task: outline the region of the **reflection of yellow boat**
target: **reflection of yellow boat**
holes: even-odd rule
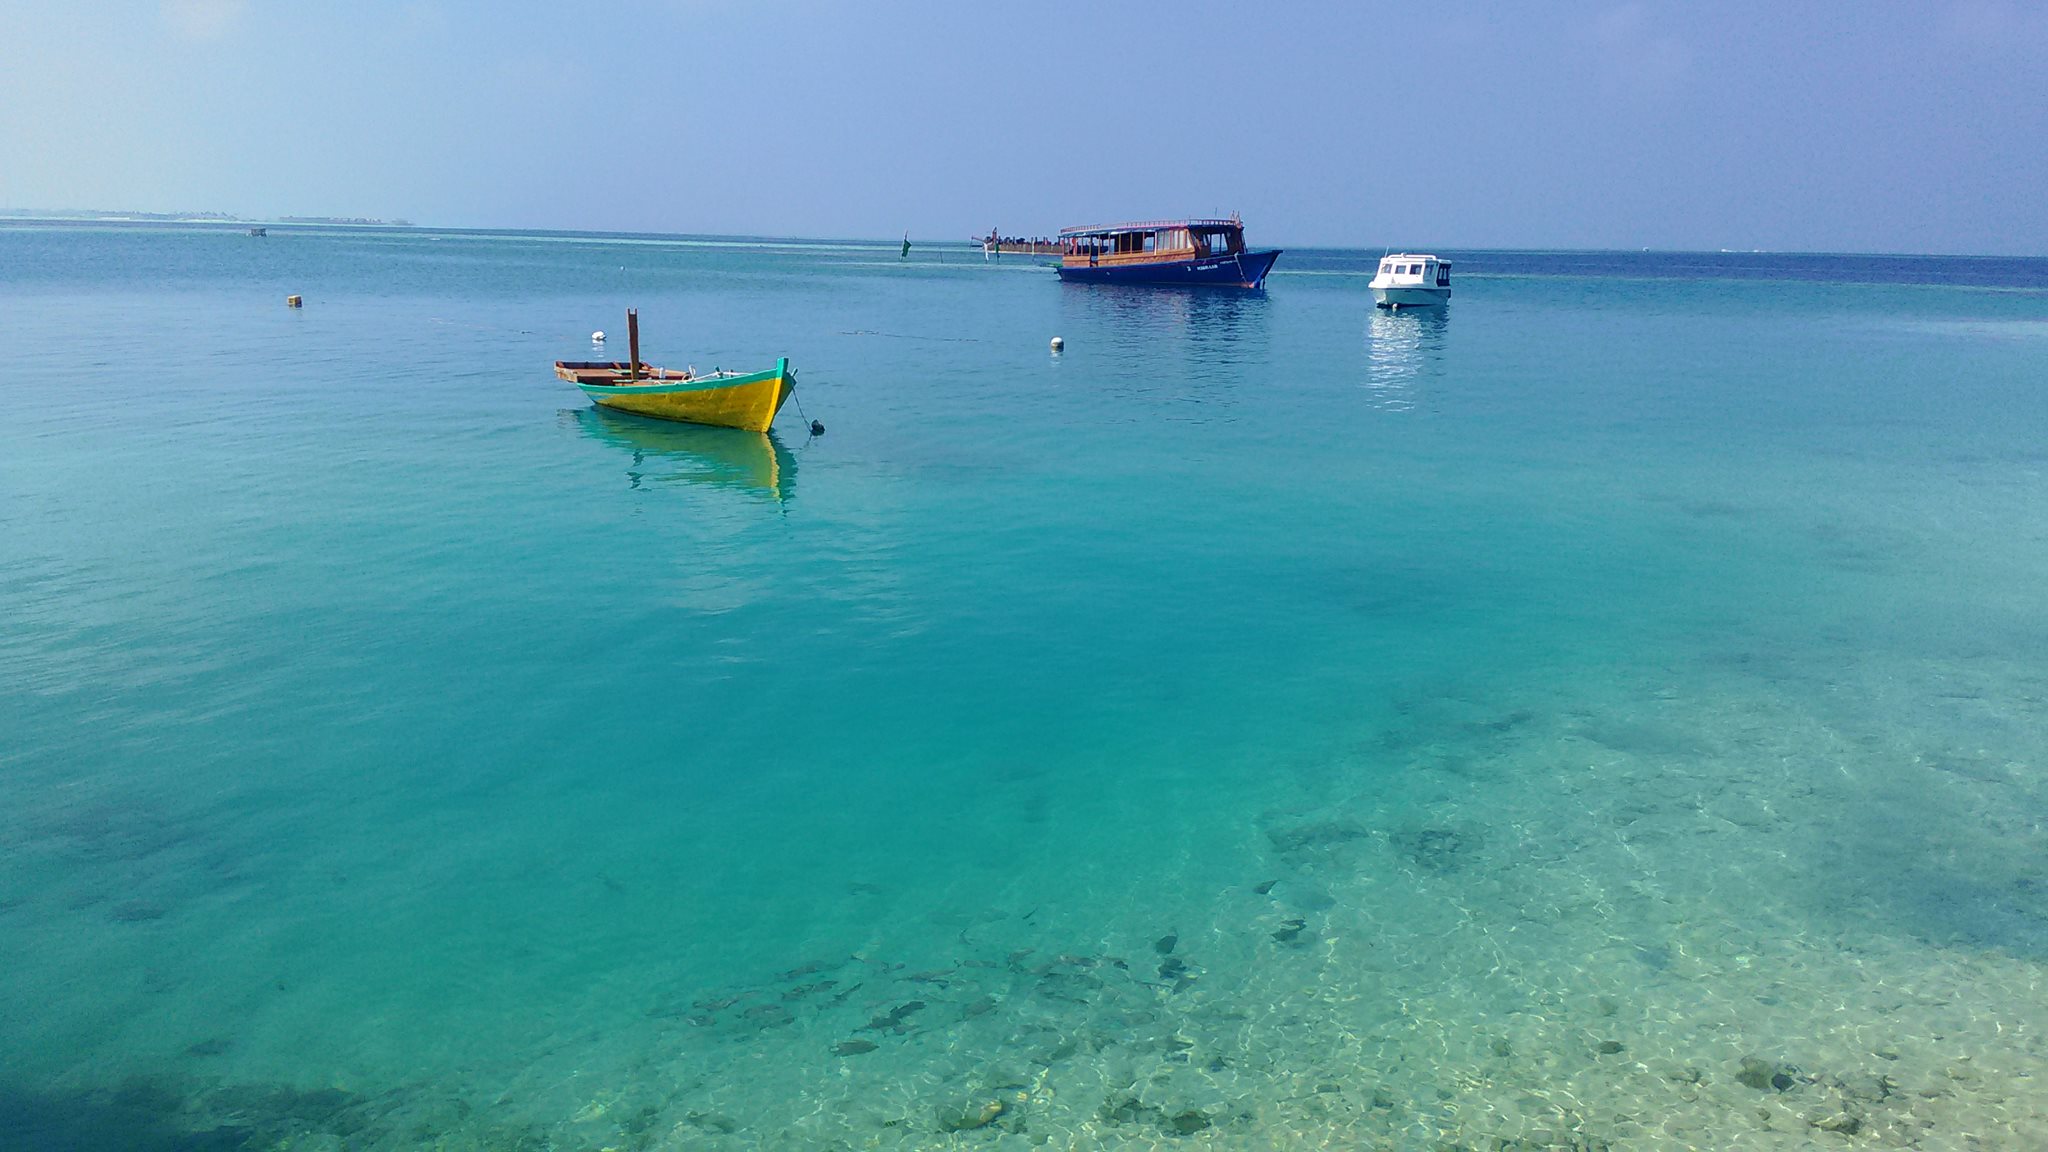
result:
[[[630,484],[679,482],[724,487],[762,493],[784,501],[791,497],[797,468],[795,457],[770,433],[656,421],[597,408],[574,409],[572,416],[587,435],[633,453]],[[665,465],[674,465],[674,471],[663,470]]]
[[[639,362],[637,310],[628,310],[631,349],[629,362],[556,361],[556,375],[575,384],[598,405],[664,419],[766,432],[793,389],[793,378],[786,356],[771,370],[746,374],[716,370],[706,373],[662,369]]]

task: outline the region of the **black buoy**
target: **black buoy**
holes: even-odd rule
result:
[[[809,424],[810,434],[814,436],[822,436],[825,431],[825,426],[821,421],[813,420]]]

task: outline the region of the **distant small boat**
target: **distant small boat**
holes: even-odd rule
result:
[[[631,359],[627,362],[556,361],[555,370],[559,377],[575,384],[599,406],[656,418],[766,432],[794,387],[794,375],[785,356],[773,369],[751,373],[723,371],[668,370],[640,363],[638,355],[637,312],[629,310],[628,321]]]
[[[1063,255],[1058,274],[1063,280],[1099,283],[1129,283],[1260,288],[1281,251],[1275,250],[1250,251],[1245,248],[1242,222],[1234,216],[1229,219],[1195,219],[1141,222],[1063,229],[1060,234]]]
[[[248,229],[248,235],[252,237],[267,237],[267,228],[263,227],[253,227]]]
[[[1377,307],[1392,309],[1440,305],[1446,303],[1450,296],[1450,263],[1433,255],[1404,253],[1384,256],[1371,283]]]
[[[987,236],[974,238],[982,247],[985,257],[1009,254],[1039,256],[1058,256],[1063,254],[1064,248],[1060,241],[1042,237],[1032,238],[1002,236],[993,228]]]

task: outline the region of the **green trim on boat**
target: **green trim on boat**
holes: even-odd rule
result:
[[[739,376],[708,376],[686,381],[666,381],[644,384],[601,384],[579,383],[579,388],[592,395],[645,395],[712,390],[743,386],[763,382],[788,375],[787,361],[784,357],[774,369]]]

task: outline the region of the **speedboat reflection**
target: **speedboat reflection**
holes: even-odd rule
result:
[[[1417,406],[1422,381],[1441,376],[1450,313],[1445,309],[1395,310],[1374,309],[1367,317],[1365,387],[1371,404],[1386,411],[1406,411]]]
[[[628,486],[635,489],[664,484],[693,484],[735,489],[766,496],[785,503],[792,497],[798,462],[772,431],[765,433],[664,421],[613,412],[593,406],[564,412],[586,435],[631,453]]]

